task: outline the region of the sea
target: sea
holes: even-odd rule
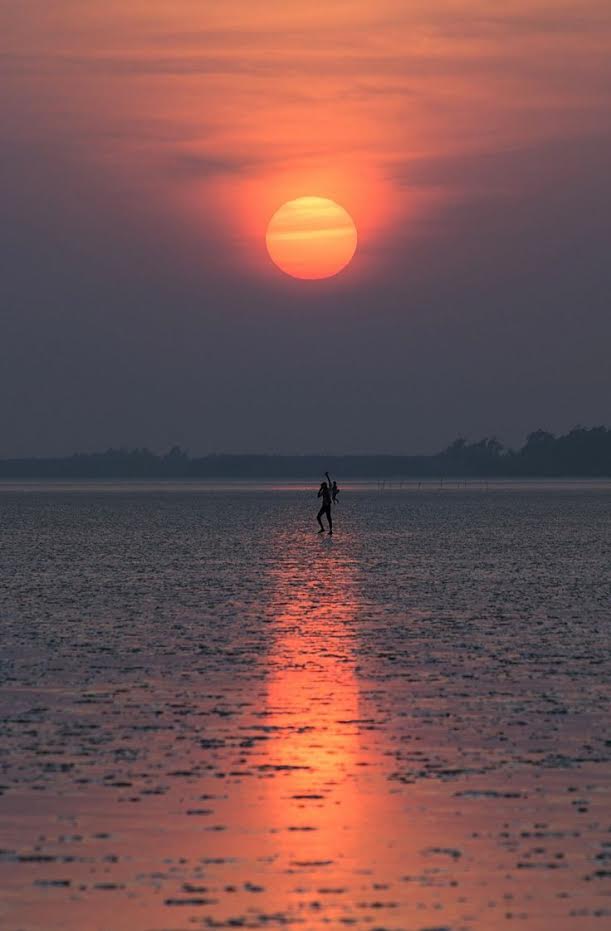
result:
[[[370,931],[601,931],[611,923],[611,482],[342,482],[332,536],[317,533],[317,480],[307,483],[4,482],[0,484],[0,922],[3,931],[180,931],[214,928],[366,929]]]

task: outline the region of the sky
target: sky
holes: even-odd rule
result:
[[[611,6],[602,0],[170,0],[0,0],[0,457],[64,454],[126,445],[162,450],[177,443],[195,455],[217,452],[415,453],[436,451],[460,434],[472,439],[491,434],[514,446],[538,426],[558,432],[579,425],[609,424],[611,319]],[[286,276],[270,260],[264,243],[269,219],[283,203],[305,196],[329,197],[350,212],[359,234],[353,261],[336,277],[307,282]]]

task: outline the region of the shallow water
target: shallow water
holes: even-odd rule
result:
[[[315,534],[316,495],[302,487],[78,485],[0,485],[1,618],[0,926],[8,931],[172,931],[196,928],[343,927],[413,931],[436,929],[599,929],[611,918],[611,756],[609,666],[611,583],[611,486],[604,483],[398,487],[356,487],[342,491],[333,539]]]

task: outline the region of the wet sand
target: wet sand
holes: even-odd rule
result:
[[[346,492],[336,513],[337,535],[331,540],[315,536],[315,502],[304,491],[139,490],[1,490],[3,581],[0,599],[3,640],[0,680],[2,768],[0,775],[0,926],[8,931],[171,931],[196,928],[348,927],[410,931],[486,929],[603,929],[611,920],[611,734],[609,730],[610,488],[579,488],[404,493]]]

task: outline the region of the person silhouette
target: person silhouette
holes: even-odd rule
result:
[[[322,499],[322,503],[317,516],[317,520],[320,526],[319,533],[324,533],[324,527],[322,521],[322,516],[326,515],[329,526],[329,535],[332,535],[333,531],[331,511],[331,505],[332,501],[331,492],[331,481],[327,472],[325,474],[328,481],[323,481],[320,486],[317,497]]]
[[[340,490],[335,479],[332,484],[331,489],[332,503],[335,504],[337,503],[337,497]]]

